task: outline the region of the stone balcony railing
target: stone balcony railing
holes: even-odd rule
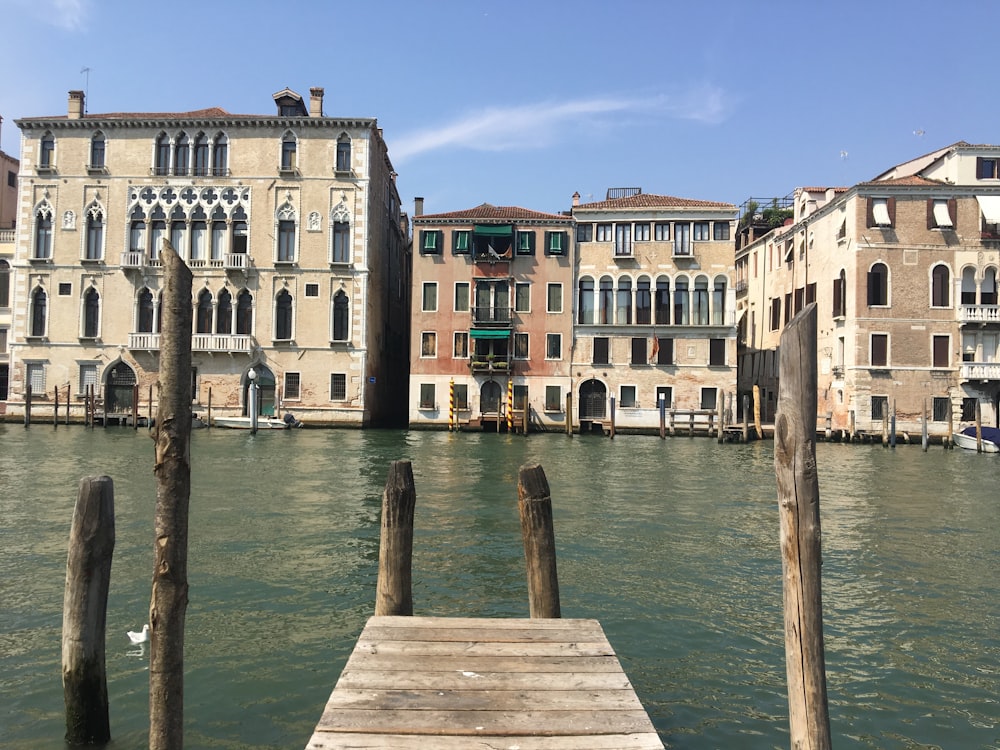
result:
[[[245,334],[192,334],[192,350],[204,352],[245,353],[249,354],[253,349],[254,345],[253,337]],[[160,333],[133,332],[129,334],[128,341],[129,349],[139,351],[160,351]]]
[[[0,244],[14,244],[16,237],[16,230],[11,228],[7,229],[0,229]]]
[[[987,363],[966,362],[961,364],[959,374],[960,380],[967,381],[977,380],[978,381],[985,381],[1000,380],[1000,363],[991,362]]]
[[[996,305],[961,305],[959,308],[959,319],[961,323],[996,323],[1000,324],[1000,306]]]

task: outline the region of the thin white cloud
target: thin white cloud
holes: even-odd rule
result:
[[[43,23],[71,32],[85,30],[90,0],[15,0],[18,4],[29,9],[33,17]]]
[[[443,148],[460,148],[482,151],[524,150],[545,147],[558,137],[563,138],[574,128],[606,127],[611,124],[611,117],[639,116],[691,120],[707,124],[717,124],[727,117],[731,104],[724,91],[716,87],[707,86],[675,96],[662,94],[653,97],[603,98],[582,99],[559,102],[548,101],[505,107],[492,107],[462,116],[454,122],[403,135],[391,143],[393,161],[400,163],[410,158]]]

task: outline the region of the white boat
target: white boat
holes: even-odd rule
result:
[[[257,417],[257,430],[283,430],[292,427],[301,426],[299,422],[293,418],[291,422],[272,417],[262,417]],[[239,417],[215,417],[212,421],[213,426],[235,429],[243,429],[247,430],[251,429],[251,421],[250,417],[243,416]]]
[[[982,452],[989,453],[1000,453],[1000,429],[988,427],[981,427],[982,447]],[[961,448],[973,451],[977,451],[976,426],[970,426],[959,432],[953,433],[953,440],[956,445]]]

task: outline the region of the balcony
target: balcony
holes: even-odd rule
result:
[[[509,373],[511,369],[511,362],[509,356],[499,355],[493,355],[485,356],[474,355],[470,362],[471,369],[474,373],[481,372],[486,372],[490,373],[497,372]]]
[[[135,332],[128,335],[128,348],[133,351],[159,351],[160,347],[160,333]]]
[[[983,324],[1000,324],[1000,306],[996,305],[972,305],[964,304],[959,307],[959,319],[961,324],[970,324],[974,323]]]
[[[124,269],[142,269],[145,265],[145,253],[142,251],[126,251],[121,254],[120,266]]]
[[[249,354],[253,347],[253,340],[250,335],[242,334],[194,334],[192,338],[192,350],[202,352],[245,353]]]
[[[960,364],[959,377],[961,381],[1000,381],[1000,363],[990,362],[968,362]]]
[[[510,307],[474,307],[472,310],[473,322],[476,327],[495,328],[509,328],[512,322],[511,311]]]
[[[14,244],[16,237],[16,229],[0,229],[0,244]]]

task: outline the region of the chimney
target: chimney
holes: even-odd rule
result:
[[[68,113],[68,119],[72,120],[81,118],[84,113],[84,92],[79,90],[69,90]]]
[[[323,103],[324,89],[321,87],[310,88],[310,104],[309,117],[323,117]]]
[[[572,200],[572,207],[576,207],[580,205],[580,194],[578,191],[573,193]]]
[[[422,216],[424,212],[424,197],[414,197],[414,216],[417,217]]]

